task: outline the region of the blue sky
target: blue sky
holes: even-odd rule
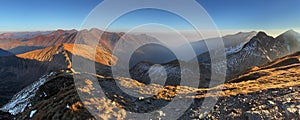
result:
[[[220,30],[236,31],[241,30],[277,30],[296,29],[300,29],[300,0],[219,0],[197,0],[207,11],[214,21]],[[0,13],[1,17],[0,22],[0,31],[29,31],[63,29],[78,29],[86,17],[94,7],[101,3],[101,0],[1,0],[0,9]],[[148,10],[138,11],[126,14],[112,25],[112,30],[116,30],[129,29],[137,25],[144,23],[155,22],[168,25],[178,29],[186,30],[190,29],[189,24],[177,16],[167,12],[156,10]],[[109,11],[105,11],[109,14]],[[195,17],[197,14],[195,11]]]
[[[1,0],[0,7],[0,13],[1,17],[0,22],[0,31],[24,31],[47,30],[52,30],[61,28],[62,29],[68,29],[79,28],[81,24],[84,19],[95,6],[101,2],[98,0]]]
[[[201,4],[208,12],[215,21],[219,26],[220,28],[225,29],[283,29],[296,27],[299,28],[300,26],[300,0],[227,0],[216,4],[216,1],[222,1],[220,0],[198,0]]]

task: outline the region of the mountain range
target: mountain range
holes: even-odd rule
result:
[[[226,61],[221,61],[214,63],[223,65],[222,63],[226,62],[227,66],[226,75],[226,80],[229,80],[243,73],[247,70],[255,66],[261,66],[276,59],[295,52],[299,50],[300,46],[300,40],[299,38],[300,34],[292,30],[290,30],[275,38],[270,36],[263,32],[259,32],[237,33],[236,35],[224,36],[223,40],[227,48],[225,48],[226,56]],[[202,41],[190,43],[194,46],[199,45],[199,49],[194,47],[195,52],[199,55],[190,61],[197,60],[199,63],[199,67],[202,75],[201,80],[201,87],[207,87],[211,80],[211,72],[214,68],[217,73],[218,71],[218,67],[212,68],[211,65],[212,65],[210,57],[211,53],[209,51],[203,39]],[[138,68],[132,68],[134,74],[132,76],[134,79],[141,80],[149,79],[148,75],[148,71],[152,64],[147,63],[134,66]],[[175,62],[173,60],[170,64],[166,63],[164,67],[169,73],[167,74],[172,74],[176,79],[173,81],[178,81],[182,75],[177,73],[179,69],[180,71],[180,66],[178,65],[171,67],[168,66]],[[240,44],[235,43],[232,45],[228,44],[233,40],[237,40],[239,37],[242,39]],[[158,71],[157,76],[161,75]],[[225,41],[230,41],[228,43]],[[137,70],[139,71],[137,74]]]
[[[133,109],[137,106],[141,107],[146,105],[148,100],[132,103],[136,99],[130,98],[123,103],[124,99],[118,97],[114,98],[113,94],[122,94],[119,96],[127,96],[123,93],[119,93],[116,88],[111,87],[115,85],[111,80],[111,66],[118,64],[119,58],[113,52],[119,42],[125,42],[128,48],[135,45],[140,45],[145,41],[157,41],[156,38],[143,34],[129,34],[103,31],[95,28],[88,30],[62,30],[42,32],[10,33],[0,34],[0,100],[1,98],[0,106],[3,113],[0,113],[0,118],[4,118],[13,119],[13,117],[20,119],[61,119],[65,118],[84,119],[93,119],[93,117],[84,107],[77,94],[73,81],[73,73],[80,70],[73,70],[72,57],[75,56],[81,60],[85,60],[95,62],[95,66],[89,66],[95,68],[97,76],[106,91],[110,91],[109,98],[115,100],[128,109]],[[226,83],[225,86],[230,88],[233,84],[247,81],[252,80],[261,79],[267,76],[271,76],[275,77],[284,69],[290,71],[294,71],[297,76],[296,68],[299,63],[300,39],[300,34],[292,30],[290,30],[274,38],[263,32],[251,32],[239,33],[222,37],[225,47],[226,57],[226,61],[218,61],[218,64],[227,63]],[[186,88],[189,89],[200,89],[199,91],[206,89],[210,82],[214,82],[210,76],[213,69],[218,72],[218,66],[213,68],[211,63],[210,54],[214,54],[214,51],[209,51],[204,39],[191,44],[197,56],[192,59],[177,59],[173,52],[161,45],[153,44],[143,46],[134,52],[130,61],[130,74],[132,79],[120,78],[119,82],[125,82],[124,87],[134,87],[134,85],[152,85],[149,75],[149,70],[153,68],[155,72],[150,72],[155,76],[168,75],[167,82],[163,86],[169,95],[171,86],[178,86],[180,82],[182,74],[194,75],[193,70],[183,69],[180,68],[179,62],[183,62],[188,63],[192,61],[198,61],[200,69],[200,81],[199,88]],[[171,97],[166,97],[160,93],[150,100],[155,103],[166,104]],[[190,111],[186,111],[182,118],[184,118],[195,114]],[[116,49],[123,55],[127,55],[126,48],[122,49]],[[298,90],[298,84],[288,84],[282,89],[286,90],[286,87],[295,86]],[[188,45],[183,45],[177,48],[183,51]],[[116,117],[121,118],[116,111],[112,111]],[[162,67],[152,67],[159,63]],[[251,94],[258,91],[253,90],[249,90]],[[86,74],[83,70],[77,74]],[[290,79],[293,76],[283,76]],[[158,106],[154,107],[150,109],[157,109]],[[273,70],[277,74],[271,74]],[[61,105],[55,104],[61,101]],[[216,51],[218,48],[211,47]],[[217,38],[206,39],[213,40]],[[182,93],[183,96],[188,93]],[[155,87],[151,89],[159,89]]]
[[[58,72],[52,72],[42,77],[37,81],[16,94],[12,100],[1,109],[10,112],[13,116],[6,112],[2,112],[0,118],[6,119],[10,119],[14,118],[19,119],[94,119],[111,119],[115,118],[120,119],[124,119],[127,117],[122,112],[117,110],[120,105],[123,108],[137,112],[144,112],[156,110],[162,105],[166,104],[172,100],[175,95],[185,99],[193,99],[195,100],[188,110],[184,112],[180,119],[234,119],[265,119],[284,118],[291,119],[300,117],[297,111],[300,110],[298,101],[299,97],[300,83],[299,81],[300,53],[296,53],[277,59],[260,67],[256,67],[246,71],[245,73],[221,85],[210,88],[196,88],[185,86],[176,87],[172,86],[162,86],[159,84],[153,84],[148,88],[140,88],[146,84],[127,78],[121,78],[113,80],[111,77],[99,76],[95,76],[108,98],[102,98],[101,102],[103,106],[96,106],[100,109],[107,109],[110,111],[103,111],[97,116],[92,116],[84,106],[77,93],[73,80],[73,74],[79,74],[84,76],[88,73],[74,73],[69,70],[62,70]],[[205,97],[216,97],[220,97],[212,111],[206,115],[202,115],[200,111],[201,106]],[[122,87],[138,89],[141,94],[155,94],[151,97],[143,99],[131,97],[127,95],[118,88],[115,82],[119,82]],[[81,92],[91,92],[93,88],[86,88]],[[196,92],[196,96],[193,98],[190,97],[191,92]],[[92,80],[86,78],[83,82],[90,83]],[[154,117],[163,118],[163,115],[158,114]],[[96,97],[88,104],[94,104]],[[174,108],[174,115],[176,112],[176,108]],[[219,92],[215,90],[223,89]],[[206,94],[209,90],[211,94]]]

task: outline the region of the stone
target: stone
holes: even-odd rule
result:
[[[139,97],[138,99],[139,101],[143,101],[144,99],[144,97]]]
[[[268,102],[273,105],[275,105],[275,103],[274,102],[269,100]]]
[[[291,113],[294,113],[298,110],[297,109],[293,107],[290,107],[286,109]]]

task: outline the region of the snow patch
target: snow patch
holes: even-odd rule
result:
[[[10,102],[3,106],[0,110],[11,113],[12,115],[16,115],[17,114],[24,111],[27,106],[31,106],[30,102],[31,98],[33,98],[38,90],[40,86],[44,85],[49,77],[54,75],[55,73],[56,72],[51,72],[50,74],[42,76],[39,80],[39,81],[34,82],[34,83],[27,87],[22,90],[15,95],[14,96],[10,101]]]
[[[67,103],[66,108],[70,109],[69,103],[68,105]]]
[[[43,93],[44,97],[47,97],[47,95],[44,91]]]
[[[242,51],[243,46],[249,41],[242,43],[236,46],[232,46],[232,47],[225,48],[225,51],[227,55],[239,52],[241,49]]]
[[[32,118],[37,111],[38,110],[34,110],[30,112],[29,118]]]

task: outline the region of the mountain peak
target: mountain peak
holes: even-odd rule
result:
[[[256,36],[267,36],[267,34],[265,32],[261,31],[259,31]]]
[[[234,35],[245,34],[257,34],[257,32],[255,31],[252,31],[248,32],[239,32]]]
[[[297,32],[295,30],[291,29],[289,30],[285,32]]]
[[[291,29],[287,31],[282,34],[283,35],[298,35],[299,37],[300,33],[297,32]]]
[[[92,28],[88,31],[98,33],[104,32],[101,30],[96,28]]]
[[[54,33],[59,34],[66,32],[65,31],[61,29],[57,29],[59,30],[54,31]]]
[[[256,36],[253,37],[253,38],[257,38],[263,40],[267,39],[268,37],[272,37],[267,35],[265,32],[262,31],[260,31],[256,34]],[[273,37],[272,38],[273,38]]]
[[[76,32],[78,31],[74,29],[70,30],[57,29],[57,30],[52,32],[52,33],[49,34],[52,35],[60,35],[68,33],[70,33],[68,34]]]

